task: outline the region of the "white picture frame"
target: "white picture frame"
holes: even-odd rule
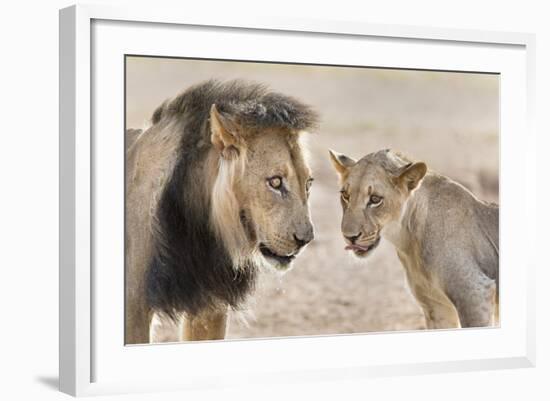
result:
[[[60,10],[60,390],[73,395],[83,395],[204,388],[284,381],[317,380],[535,366],[534,256],[516,257],[533,246],[529,236],[535,232],[535,210],[526,202],[535,193],[535,135],[531,126],[534,95],[534,36],[530,34],[382,25],[345,21],[325,21],[246,17],[237,20],[209,15],[187,15],[184,10],[166,10],[155,8],[113,8],[106,6],[79,5]],[[115,307],[111,316],[95,312],[102,307],[95,304],[94,295],[99,285],[108,299],[123,287],[106,287],[104,277],[93,273],[95,264],[112,256],[112,264],[124,270],[117,253],[95,254],[94,241],[101,241],[102,214],[95,191],[102,188],[101,167],[120,168],[114,158],[120,142],[94,141],[93,132],[105,122],[116,128],[123,120],[121,76],[124,72],[110,66],[119,66],[128,43],[139,42],[131,50],[148,54],[184,55],[187,50],[173,42],[157,40],[174,33],[185,35],[186,27],[197,34],[205,47],[221,35],[238,35],[243,38],[261,33],[266,40],[302,40],[315,47],[315,41],[339,38],[341,43],[371,41],[378,66],[500,72],[503,78],[501,85],[501,231],[511,226],[524,235],[520,238],[510,230],[501,232],[501,248],[506,257],[502,262],[502,324],[498,329],[376,334],[325,337],[177,344],[142,347],[124,347],[123,340],[111,343],[96,330],[118,319],[123,327],[123,317]],[[168,374],[183,352],[194,369]],[[288,46],[282,61],[316,61],[314,52],[307,56],[292,53]],[[241,54],[232,54],[236,49],[220,49],[217,58],[251,58],[243,47]],[[443,352],[414,352],[431,344],[436,348],[451,344],[456,346]],[[108,80],[113,96],[105,96],[105,89],[93,86],[102,80]],[[219,363],[202,367],[200,358],[219,358]],[[399,45],[404,51],[389,55],[384,49]],[[426,57],[414,59],[407,48],[413,48]],[[376,351],[391,346],[398,356]],[[345,45],[341,55],[335,51],[331,56],[346,60]],[[107,106],[115,115],[110,117],[102,113]],[[491,60],[483,60],[489,50],[493,52]],[[284,355],[296,356],[290,365]],[[150,369],[136,369],[140,361]],[[512,266],[517,258],[516,269],[507,269],[505,263]],[[520,185],[522,191],[514,191],[512,183]],[[362,65],[363,61],[358,59],[348,63]],[[109,185],[117,185],[117,174]],[[461,63],[453,59],[463,54]],[[187,55],[197,56],[203,49]],[[242,363],[233,362],[237,355]],[[261,60],[262,53],[253,53]]]

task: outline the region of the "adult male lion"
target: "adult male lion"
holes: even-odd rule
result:
[[[480,201],[469,191],[459,184],[446,177],[427,170],[426,164],[422,162],[413,162],[398,153],[383,150],[367,155],[358,161],[334,152],[330,152],[332,162],[341,179],[341,202],[344,209],[341,229],[348,245],[345,249],[352,250],[358,257],[366,257],[378,246],[381,237],[387,238],[395,247],[405,270],[410,288],[424,312],[428,328],[470,327],[491,326],[498,312],[499,246],[499,206]]]
[[[184,323],[182,338],[187,340],[220,339],[225,337],[228,308],[236,308],[252,290],[258,265],[265,261],[279,269],[287,269],[302,247],[314,239],[307,200],[312,179],[299,142],[300,133],[316,124],[316,114],[307,106],[292,98],[268,91],[264,86],[236,81],[225,83],[209,81],[190,88],[172,100],[161,105],[153,114],[151,127],[143,132],[130,132],[134,138],[127,152],[126,201],[126,314],[125,343],[146,343],[150,341],[149,328],[154,312]]]

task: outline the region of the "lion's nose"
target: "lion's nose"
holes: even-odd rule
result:
[[[358,234],[350,236],[346,235],[343,236],[352,244],[354,244],[356,241],[361,235],[361,233],[358,233]]]
[[[294,234],[294,239],[298,247],[301,248],[303,247],[313,240],[314,237],[313,230],[308,230],[305,234],[301,235]]]

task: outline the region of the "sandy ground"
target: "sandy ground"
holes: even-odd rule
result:
[[[233,316],[227,337],[238,338],[353,333],[395,330],[411,330],[424,328],[422,313],[407,288],[403,270],[390,244],[383,242],[367,260],[358,261],[345,252],[340,230],[341,209],[338,200],[338,183],[327,156],[327,150],[331,148],[356,158],[385,147],[401,150],[415,159],[422,160],[432,169],[456,179],[486,201],[498,201],[499,161],[498,113],[499,77],[493,75],[354,68],[344,68],[139,58],[129,58],[127,62],[127,128],[140,128],[146,124],[156,106],[191,85],[210,78],[227,79],[241,78],[266,83],[275,90],[294,96],[316,108],[322,116],[322,124],[318,132],[310,134],[309,145],[315,180],[310,204],[316,237],[296,261],[294,268],[283,276],[272,272],[263,272],[257,289],[243,313],[248,316],[246,320]]]

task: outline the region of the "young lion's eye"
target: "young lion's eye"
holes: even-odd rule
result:
[[[381,203],[383,199],[382,197],[375,195],[371,195],[369,199],[368,206],[375,207],[381,204]]]
[[[272,177],[267,180],[270,187],[277,190],[281,189],[282,183],[282,177],[278,176],[273,176],[275,177]]]

